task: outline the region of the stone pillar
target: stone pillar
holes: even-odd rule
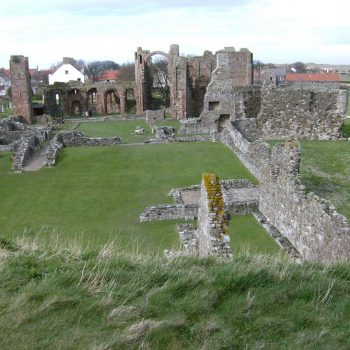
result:
[[[126,112],[126,95],[125,90],[123,90],[119,92],[120,104],[120,112],[121,114],[125,114]]]
[[[199,207],[197,232],[199,244],[199,256],[203,257],[213,255],[229,258],[232,258],[233,254],[230,245],[230,239],[228,235],[228,224],[226,220],[226,216],[224,207],[224,203],[220,181],[218,175],[205,173],[202,176],[201,191]]]
[[[33,117],[32,102],[32,94],[30,78],[29,71],[28,58],[21,55],[16,55],[10,57],[11,84],[12,96],[13,110],[13,114],[23,117],[27,123],[31,123],[32,115]]]

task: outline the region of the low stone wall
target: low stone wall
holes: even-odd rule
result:
[[[168,143],[185,142],[216,142],[216,140],[213,140],[212,136],[208,135],[194,135],[192,136],[181,136],[171,137],[163,139],[152,139],[145,141],[145,143],[156,144]]]
[[[127,114],[123,115],[118,115],[98,117],[82,118],[84,117],[78,118],[68,118],[64,119],[65,124],[66,123],[80,123],[93,122],[114,121],[118,121],[139,120],[144,120],[147,118],[143,115],[130,115]]]
[[[95,138],[86,137],[84,133],[80,131],[74,130],[69,131],[65,131],[61,132],[57,135],[57,141],[62,143],[65,146],[108,146],[120,144],[123,141],[118,137],[93,137]]]
[[[239,201],[241,200],[236,200],[229,202],[225,202],[225,212],[231,217],[235,215],[246,215],[251,214],[259,210],[259,200],[257,199],[253,199],[251,200],[247,200]]]
[[[29,130],[23,135],[19,141],[15,142],[13,147],[14,149],[14,155],[12,158],[12,169],[16,171],[21,171],[26,164],[31,155],[35,152],[36,149],[40,148],[41,144],[49,137],[50,129],[49,127],[41,127],[35,128]]]
[[[51,167],[55,165],[59,155],[59,152],[65,147],[75,146],[78,147],[103,146],[108,146],[117,145],[122,142],[120,138],[116,137],[109,137],[111,138],[104,137],[90,138],[85,136],[83,132],[75,130],[67,130],[59,133],[52,139],[48,148],[47,147],[46,156],[47,158],[45,164],[46,167]]]
[[[220,133],[221,142],[228,146],[232,150],[233,150],[238,157],[247,168],[260,180],[262,179],[261,170],[262,168],[270,158],[271,151],[269,145],[262,140],[258,140],[254,142],[250,142],[244,137],[240,131],[231,126]]]
[[[191,205],[171,204],[166,205],[162,205],[147,207],[144,212],[140,216],[140,222],[151,221],[171,220],[178,219],[192,220],[197,219],[198,215],[198,205]]]
[[[46,160],[44,166],[47,167],[51,167],[55,165],[57,161],[59,154],[59,153],[63,148],[64,147],[62,142],[58,141],[58,137],[56,134],[53,139],[51,141],[49,146],[46,151]]]
[[[227,191],[231,189],[255,188],[255,185],[250,182],[249,180],[245,179],[229,179],[225,180],[221,180],[220,183],[222,187],[223,191]],[[173,197],[174,203],[179,204],[184,204],[184,202],[181,195],[187,192],[192,192],[196,191],[200,192],[201,187],[200,183],[196,185],[188,186],[189,187],[178,188],[174,188],[170,190],[169,195]]]

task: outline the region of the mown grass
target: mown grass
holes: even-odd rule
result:
[[[324,198],[328,199],[336,206],[338,210],[350,220],[350,143],[347,141],[301,141],[302,149],[301,176],[302,181],[306,186],[308,191],[312,191]]]
[[[110,243],[100,250],[85,250],[79,245],[69,247],[61,244],[47,246],[31,241],[10,242],[2,239],[0,285],[0,349],[17,349],[212,349],[350,349],[350,264],[342,264],[327,266],[309,263],[297,264],[282,258],[259,255],[240,255],[229,261],[214,259],[179,258],[171,261],[136,254],[128,255],[119,248]]]
[[[92,123],[81,123],[77,129],[84,132],[87,136],[94,137],[104,137],[117,136],[122,138],[123,143],[136,143],[143,142],[148,139],[152,138],[151,129],[145,121],[141,120],[133,120],[129,121],[107,122]],[[145,129],[146,133],[143,135],[132,135],[138,126]]]
[[[350,138],[350,119],[346,119],[343,126],[342,131],[342,136],[348,138]],[[350,111],[349,109],[348,115],[350,115]]]
[[[38,172],[15,174],[10,171],[9,154],[0,156],[0,205],[2,234],[9,238],[22,235],[24,231],[26,236],[37,236],[47,241],[54,230],[63,239],[74,240],[82,235],[85,241],[94,241],[97,246],[103,243],[116,236],[125,249],[132,249],[136,246],[140,246],[146,251],[160,252],[178,245],[179,240],[174,221],[170,221],[139,223],[139,216],[147,206],[173,202],[167,195],[171,188],[187,186],[200,183],[202,172],[215,172],[222,178],[245,178],[257,182],[233,154],[224,145],[217,143],[183,143],[156,145],[80,148],[66,148],[61,154],[58,164],[54,168],[38,170]],[[249,231],[254,230],[253,235],[261,233],[262,251],[276,252],[275,244],[259,226],[255,227],[253,223],[254,218],[236,218],[237,225],[233,230],[232,245],[240,246],[239,240],[243,239],[241,245],[245,249],[259,250],[259,241],[251,240],[251,245],[246,239],[249,235]],[[240,225],[240,220],[246,224]]]

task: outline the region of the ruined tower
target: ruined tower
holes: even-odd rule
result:
[[[30,79],[29,71],[28,58],[21,55],[15,55],[10,57],[11,84],[13,110],[13,114],[23,117],[26,122],[30,124],[33,115],[32,110],[32,95]]]

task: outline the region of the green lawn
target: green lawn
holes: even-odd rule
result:
[[[65,148],[56,167],[32,173],[15,174],[10,172],[9,155],[0,154],[0,205],[2,234],[8,237],[22,234],[25,229],[27,235],[38,235],[47,240],[55,230],[60,238],[71,240],[82,235],[85,242],[94,241],[94,244],[104,243],[111,238],[117,238],[124,247],[128,246],[132,247],[141,246],[143,250],[161,251],[179,243],[174,221],[138,223],[139,215],[147,206],[171,202],[167,194],[172,187],[180,187],[200,183],[202,172],[215,172],[222,178],[246,178],[256,182],[252,175],[248,172],[228,148],[219,143],[157,144],[154,145],[81,148]],[[255,225],[253,218],[242,217],[233,220],[238,222],[233,230],[233,246],[236,234],[238,246],[255,250],[260,243],[254,238],[249,247],[249,231],[261,232],[262,251],[275,251],[274,243],[259,226]]]
[[[116,136],[121,137],[124,143],[137,143],[142,142],[153,137],[151,133],[151,129],[145,121],[141,120],[130,120],[132,121],[102,122],[81,123],[77,130],[83,131],[87,136],[94,137],[105,137]],[[138,125],[139,126],[147,131],[144,135],[132,135]]]
[[[350,136],[350,119],[346,119],[343,126],[342,132],[342,136],[345,137],[349,138]],[[350,109],[348,114],[350,115]]]
[[[346,141],[302,141],[302,152],[301,175],[301,180],[306,186],[308,191],[312,191],[321,196],[331,201],[338,209],[342,213],[350,220],[350,142]]]

